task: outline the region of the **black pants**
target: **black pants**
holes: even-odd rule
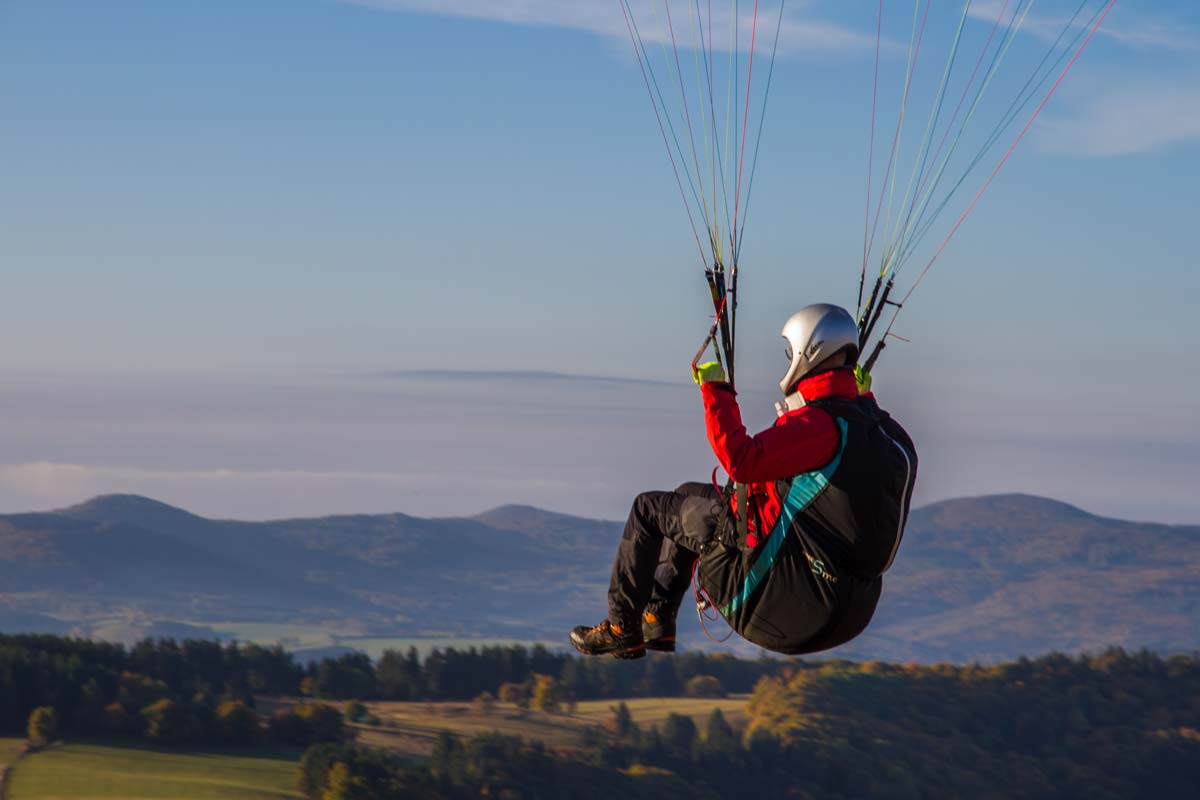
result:
[[[653,607],[672,617],[677,613],[691,581],[692,570],[699,548],[715,534],[721,503],[721,493],[709,483],[686,483],[673,492],[645,492],[635,499],[619,545],[611,576],[609,592],[609,621],[623,626],[639,624],[642,611],[647,607]]]

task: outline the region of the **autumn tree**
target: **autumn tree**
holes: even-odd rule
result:
[[[560,689],[556,681],[552,676],[537,674],[534,678],[531,703],[535,709],[546,712],[555,712],[559,710],[560,704]]]
[[[58,719],[55,708],[44,706],[35,709],[30,715],[28,720],[27,731],[29,743],[35,747],[42,747],[54,740],[58,732]]]
[[[240,701],[228,701],[218,706],[215,717],[218,735],[223,741],[234,744],[251,744],[258,740],[261,734],[261,720],[258,714]]]
[[[321,800],[355,800],[360,796],[356,791],[355,781],[350,772],[350,768],[344,762],[338,762],[330,769],[326,781],[326,787],[321,796]]]
[[[688,680],[683,691],[688,697],[711,698],[722,698],[726,696],[727,692],[718,678],[708,675],[697,675]]]
[[[146,736],[153,741],[166,744],[176,743],[189,738],[189,721],[186,707],[170,699],[161,699],[142,709],[141,715],[145,723]]]
[[[515,705],[519,708],[528,708],[530,703],[530,694],[529,687],[522,683],[504,683],[499,690],[499,698],[501,702],[510,703]]]

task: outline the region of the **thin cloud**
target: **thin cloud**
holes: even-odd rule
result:
[[[1088,157],[1114,157],[1154,151],[1173,146],[1200,142],[1200,80],[1170,81],[1145,79],[1117,85],[1083,103],[1072,116],[1044,118],[1039,129],[1039,145],[1044,150],[1060,154]]]
[[[1132,19],[1117,6],[1099,29],[1096,35],[1131,48],[1178,52],[1200,52],[1200,35],[1184,26],[1145,19]],[[1047,41],[1054,41],[1068,24],[1077,29],[1089,24],[1095,10],[1100,9],[1098,5],[1089,12],[1087,8],[1072,24],[1070,17],[1030,13],[1024,20],[1021,31]],[[1004,11],[1006,22],[1016,10],[1025,7],[1018,3],[1009,3],[1005,12],[1006,4],[1000,0],[975,0],[967,14],[972,18],[993,23]]]
[[[601,36],[627,39],[629,35],[625,19],[616,3],[597,0],[342,0],[350,4],[384,10],[495,21],[514,25],[558,28],[591,32]],[[834,23],[801,17],[790,11],[785,14],[780,29],[780,53],[795,55],[836,55],[874,49],[876,37]],[[669,43],[672,37],[662,9],[655,14],[646,3],[633,2],[641,36],[648,44]],[[692,41],[697,29],[685,11],[673,22],[680,46]],[[740,48],[749,47],[752,16],[744,13],[739,16]],[[730,26],[729,11],[715,12],[712,26],[715,31],[728,31]],[[718,50],[728,50],[727,36],[714,36],[713,47]],[[778,6],[772,4],[769,21],[772,34]],[[760,8],[760,31],[764,12]]]
[[[16,488],[32,491],[58,492],[64,482],[85,483],[91,481],[172,481],[207,482],[280,480],[317,482],[328,481],[367,481],[391,483],[403,483],[419,476],[402,473],[347,471],[273,470],[246,470],[227,468],[202,469],[162,470],[128,466],[106,465],[97,466],[40,461],[0,466],[0,486]]]
[[[64,508],[96,495],[133,493],[143,495],[203,514],[227,516],[230,510],[249,518],[279,518],[301,514],[324,515],[340,508],[347,513],[413,511],[412,504],[444,490],[447,479],[444,471],[385,472],[349,470],[313,470],[212,468],[208,469],[159,469],[126,465],[89,465],[44,461],[0,465],[0,497],[8,508]],[[496,474],[485,470],[469,474],[470,483],[477,490],[468,509],[456,508],[456,514],[529,497],[569,496],[582,480],[576,475],[553,477],[508,473]],[[395,506],[382,506],[379,500],[384,497],[394,498]]]

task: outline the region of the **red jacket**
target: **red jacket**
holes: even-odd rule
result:
[[[722,468],[735,482],[749,485],[751,497],[764,531],[770,531],[780,514],[781,500],[776,491],[776,481],[821,469],[834,459],[840,444],[838,431],[833,417],[816,406],[805,406],[779,417],[773,426],[751,437],[743,423],[735,392],[729,383],[705,383],[702,388],[708,438]],[[829,397],[853,401],[859,394],[852,369],[840,369],[809,377],[799,383],[799,391],[806,400]],[[751,533],[748,544],[754,547],[757,537]],[[751,528],[755,527],[752,515]]]

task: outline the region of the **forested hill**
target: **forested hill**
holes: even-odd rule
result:
[[[444,736],[427,762],[417,764],[347,746],[317,745],[305,756],[300,784],[309,798],[323,798],[350,774],[358,780],[356,798],[418,797],[430,800],[492,796],[608,798],[807,798],[813,800],[960,798],[1135,800],[1194,797],[1200,782],[1200,676],[1195,658],[1113,652],[1074,660],[1059,655],[986,667],[830,663],[816,668],[790,668],[759,680],[747,705],[748,724],[739,737],[718,709],[700,726],[689,717],[672,713],[660,726],[638,727],[617,705],[609,736],[595,736],[600,752],[571,762],[538,746],[493,733],[462,742]]]
[[[820,800],[950,798],[1148,800],[1195,797],[1200,780],[1200,658],[1114,651],[1076,658],[1054,655],[988,666],[733,658],[692,653],[627,662],[512,647],[438,652],[421,662],[415,653],[389,652],[377,663],[358,653],[303,667],[277,647],[152,639],[130,648],[80,639],[0,635],[0,736],[29,730],[32,739],[76,741],[118,736],[122,750],[145,740],[156,754],[191,752],[225,756],[273,745],[312,745],[299,765],[297,783],[304,798],[461,800],[481,797],[690,798],[741,797]],[[748,702],[720,697],[727,691],[746,694]],[[651,713],[635,721],[630,704]],[[150,770],[145,762],[125,769]]]
[[[1191,651],[1200,645],[1200,527],[1128,522],[1098,517],[1060,502],[1023,495],[1002,495],[949,501],[914,510],[896,565],[885,580],[885,594],[868,639],[856,646],[860,655],[882,650],[891,658],[926,659],[931,655],[951,661],[1002,660],[1018,654],[1099,649],[1107,642],[1166,651]]]
[[[607,577],[621,525],[510,505],[472,518],[426,519],[399,514],[350,516],[251,523],[208,519],[138,496],[107,496],[58,512],[0,515],[0,629],[88,633],[125,611],[141,620],[171,621],[172,627],[145,629],[203,636],[206,624],[229,620],[299,623],[351,619],[378,637],[475,638],[559,641],[571,626],[602,617]],[[993,661],[1049,651],[1099,650],[1109,645],[1187,653],[1200,645],[1200,529],[1102,519],[1062,503],[1018,494],[947,501],[914,511],[900,556],[887,580],[879,614],[867,634],[838,655],[895,660]],[[690,614],[684,614],[686,641],[698,645],[705,641]]]

